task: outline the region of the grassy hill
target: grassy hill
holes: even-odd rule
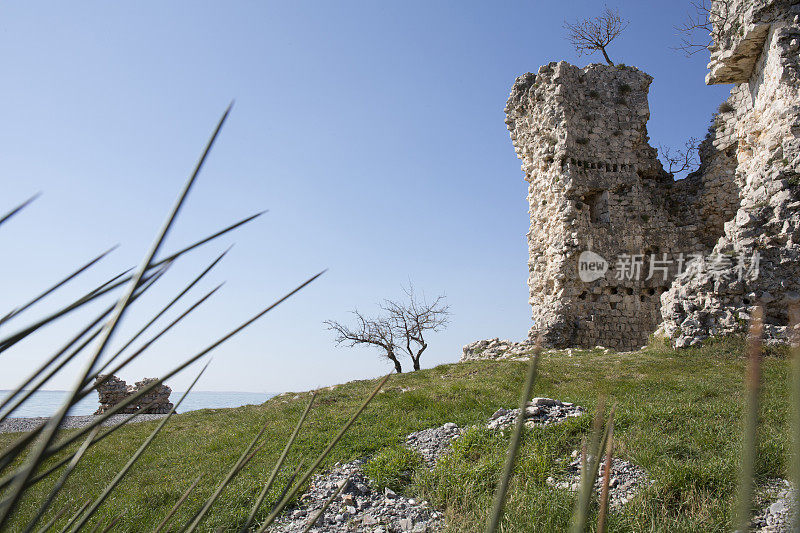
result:
[[[654,483],[610,518],[609,531],[729,531],[739,458],[744,376],[743,344],[735,340],[723,340],[681,351],[655,346],[636,353],[604,353],[600,351],[544,352],[534,393],[586,406],[589,415],[549,427],[526,430],[503,524],[504,531],[557,531],[567,529],[572,508],[573,494],[548,486],[546,477],[564,472],[569,456],[589,429],[592,412],[601,394],[617,402],[615,454],[644,468]],[[114,531],[148,531],[154,527],[200,473],[204,479],[171,523],[176,527],[185,523],[209,495],[253,437],[267,423],[263,449],[224,492],[201,526],[203,531],[233,531],[243,521],[308,400],[309,392],[277,396],[260,406],[197,411],[175,416],[91,522],[107,524],[116,514],[125,513]],[[392,377],[334,451],[326,464],[380,454],[387,457],[414,431],[453,421],[461,426],[483,423],[498,407],[516,407],[526,368],[525,362],[476,362],[447,365]],[[427,499],[444,511],[451,531],[481,531],[491,503],[494,483],[502,467],[508,435],[478,429],[455,442],[454,451],[431,471],[419,466],[411,476],[386,470],[383,477],[405,480],[403,491]],[[789,361],[782,350],[772,350],[764,360],[762,426],[757,472],[758,478],[785,477],[788,466]],[[90,450],[58,498],[45,521],[66,505],[68,516],[98,494],[152,430],[155,422],[126,426]],[[357,381],[322,390],[282,474],[283,482],[299,462],[319,452],[375,386],[375,381]],[[10,529],[19,531],[50,484],[45,481],[30,491]],[[7,446],[16,436],[3,433],[0,447]],[[382,461],[373,470],[400,468]],[[258,519],[266,518],[268,501]],[[272,497],[283,487],[279,481]]]

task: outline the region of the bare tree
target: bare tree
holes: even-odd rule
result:
[[[622,18],[618,12],[605,7],[603,13],[598,17],[579,20],[572,24],[565,21],[564,26],[568,33],[567,38],[576,49],[579,55],[588,54],[596,51],[600,51],[609,65],[614,65],[607,53],[606,47],[622,33],[628,27],[628,21]]]
[[[392,362],[397,372],[402,374],[402,366],[396,355],[397,348],[395,330],[391,321],[383,316],[372,319],[365,318],[361,313],[356,310],[352,312],[356,318],[357,325],[352,329],[332,320],[324,321],[328,328],[336,333],[335,341],[338,345],[345,344],[351,347],[358,345],[374,346],[382,350],[382,356]]]
[[[676,30],[683,34],[680,45],[674,48],[690,56],[700,51],[708,49],[711,44],[722,40],[724,29],[727,23],[734,14],[732,0],[695,0],[689,3],[694,13],[688,13],[686,21],[682,24],[675,27]]]
[[[685,144],[684,149],[674,149],[667,147],[659,146],[658,150],[660,158],[668,173],[673,176],[684,171],[688,171],[696,168],[699,163],[699,156],[698,154],[699,142],[697,138],[691,137]]]
[[[430,303],[417,297],[412,286],[404,290],[408,298],[408,303],[386,300],[379,306],[385,314],[374,318],[367,318],[357,311],[352,312],[356,318],[356,326],[351,328],[331,319],[324,322],[328,328],[336,333],[335,342],[339,345],[344,344],[350,346],[363,345],[374,346],[381,349],[381,355],[392,362],[398,374],[402,372],[402,366],[397,355],[403,353],[411,359],[414,370],[420,370],[420,358],[428,346],[426,339],[426,333],[439,331],[448,325],[449,306],[445,305],[443,296],[439,296]]]
[[[399,347],[411,358],[415,372],[420,369],[420,358],[428,345],[425,339],[426,332],[430,331],[437,332],[446,327],[449,319],[449,306],[444,304],[444,296],[439,296],[429,303],[423,298],[419,300],[414,292],[413,286],[409,285],[409,289],[404,289],[409,301],[403,304],[386,300],[381,307],[388,315],[399,337],[403,342],[403,346]]]

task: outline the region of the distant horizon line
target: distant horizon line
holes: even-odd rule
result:
[[[195,390],[191,392],[201,392],[224,393],[235,393],[258,394],[269,394],[274,395],[283,394],[280,392],[270,392],[248,391],[240,391],[226,390],[222,391],[210,390]],[[69,392],[69,391],[61,389],[39,389],[39,392]],[[5,392],[12,392],[16,389],[0,389],[0,393]],[[182,393],[186,391],[173,390],[172,393]],[[24,389],[24,391],[28,391],[31,389]]]

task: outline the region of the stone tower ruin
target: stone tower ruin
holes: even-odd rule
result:
[[[652,78],[634,67],[592,64],[582,69],[564,62],[551,63],[516,79],[506,106],[506,122],[529,187],[529,289],[534,323],[530,336],[542,336],[546,346],[602,346],[628,351],[644,345],[656,330],[678,346],[691,345],[710,336],[741,332],[755,304],[764,303],[767,310],[767,337],[778,342],[787,338],[788,306],[800,300],[800,84],[798,78],[800,3],[796,0],[724,0],[730,15],[715,34],[707,83],[736,83],[700,147],[701,168],[683,180],[676,180],[663,169],[648,141],[646,125],[649,115],[647,95]]]

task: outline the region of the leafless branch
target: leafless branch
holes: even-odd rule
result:
[[[673,150],[672,148],[659,145],[658,151],[660,158],[668,173],[673,176],[682,172],[693,170],[699,165],[699,157],[698,152],[699,142],[697,138],[691,137],[685,144],[684,149],[677,149]]]
[[[603,13],[597,17],[579,20],[572,24],[565,21],[563,26],[567,31],[567,37],[569,41],[575,48],[579,55],[588,54],[597,51],[601,52],[609,65],[614,65],[607,53],[606,47],[622,33],[627,27],[629,22],[621,17],[618,12],[605,7]]]
[[[384,317],[370,318],[365,317],[357,310],[353,310],[357,325],[351,328],[331,319],[324,322],[328,328],[336,333],[335,342],[339,345],[346,345],[351,347],[359,345],[364,345],[378,347],[383,351],[382,356],[391,361],[398,373],[402,373],[402,366],[396,355],[397,347],[394,328],[390,319]]]
[[[703,50],[707,50],[713,43],[722,41],[723,31],[728,21],[734,14],[732,0],[693,0],[690,5],[693,12],[688,13],[686,21],[674,28],[682,34],[681,45],[674,48],[683,52],[687,57]]]
[[[324,321],[328,328],[336,333],[335,343],[348,346],[365,345],[380,347],[383,356],[392,361],[397,372],[403,372],[397,354],[404,353],[412,360],[413,370],[420,370],[420,357],[428,346],[425,336],[428,331],[439,331],[448,325],[449,307],[444,302],[444,296],[439,296],[430,303],[415,294],[413,285],[403,290],[408,298],[407,302],[385,300],[379,307],[385,314],[375,318],[367,318],[357,311],[353,312],[357,324],[351,328],[333,320]]]
[[[445,328],[449,319],[449,306],[445,304],[445,296],[439,296],[429,303],[424,297],[420,299],[415,295],[413,285],[403,290],[408,298],[408,303],[399,303],[387,300],[380,306],[390,318],[399,337],[404,340],[404,345],[401,349],[411,358],[415,370],[420,370],[420,358],[428,345],[425,339],[426,331],[439,331]]]

